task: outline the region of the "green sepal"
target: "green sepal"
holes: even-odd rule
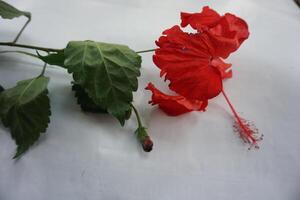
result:
[[[139,126],[135,132],[135,133],[137,136],[137,138],[142,145],[143,149],[145,152],[149,152],[152,151],[153,147],[153,142],[147,133],[146,128],[141,126]]]
[[[148,137],[147,131],[146,131],[147,129],[145,127],[141,126],[142,127],[138,127],[135,132],[136,135],[139,141],[142,142]]]

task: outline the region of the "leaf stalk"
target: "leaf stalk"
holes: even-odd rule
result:
[[[150,49],[146,50],[136,51],[136,53],[139,53],[137,54],[142,53],[152,52],[156,50],[157,49]]]
[[[58,52],[62,50],[62,49],[49,48],[37,46],[31,45],[19,44],[11,42],[0,42],[0,46],[4,46],[17,47],[31,49],[44,51],[49,53],[50,52]]]
[[[45,72],[47,66],[47,62],[46,64],[45,62],[41,73],[39,76],[43,76]]]
[[[27,52],[23,51],[17,51],[19,50],[15,51],[0,51],[0,54],[9,53],[17,53],[27,55],[32,57],[39,58],[37,55]]]
[[[12,43],[16,43],[19,38],[27,26],[30,22],[31,21],[31,17],[28,17],[28,19],[19,32],[15,38]]]

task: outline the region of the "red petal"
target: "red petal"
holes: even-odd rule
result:
[[[232,65],[233,64],[228,63],[225,63],[222,59],[218,58],[214,58],[211,62],[211,64],[212,66],[217,68],[221,74],[222,78],[222,79],[231,78],[232,76],[232,70],[230,69]]]
[[[198,111],[204,111],[207,106],[208,102],[206,101],[191,101],[187,99],[182,96],[173,96],[165,94],[160,91],[151,83],[150,82],[146,88],[146,89],[151,91],[152,93],[152,99],[149,103],[153,104],[154,105],[158,104],[161,109],[166,113],[169,115],[174,116],[178,115],[197,110]]]
[[[249,36],[248,26],[246,22],[240,18],[228,13],[221,17],[217,12],[207,6],[202,9],[201,13],[181,13],[181,26],[185,27],[189,25],[200,33],[204,31],[206,35],[210,38],[211,42],[216,50],[214,56],[226,58],[230,55],[229,54],[237,50],[244,40],[248,38]]]
[[[210,42],[208,37],[205,37],[198,33],[196,34],[190,34],[182,31],[179,26],[176,25],[171,28],[164,31],[163,34],[165,36],[161,36],[158,41],[156,41],[157,46],[158,46],[165,49],[163,50],[176,51],[173,53],[184,53],[183,57],[184,59],[188,58],[191,60],[195,58],[195,57],[206,58],[210,58],[213,53],[214,55],[214,47],[213,45],[208,42]]]
[[[221,17],[217,12],[207,6],[205,6],[204,8],[203,6],[202,12],[198,13],[186,13],[182,12],[181,15],[181,26],[183,27],[187,27],[185,26],[190,25],[192,28],[197,29],[204,27],[214,27]]]
[[[227,13],[221,19],[216,26],[206,31],[206,33],[215,47],[215,56],[219,56],[224,58],[228,58],[229,54],[237,50],[244,40],[246,40],[249,36],[248,26],[246,22],[240,18],[239,18],[234,15]]]
[[[160,48],[156,50],[153,59],[154,63],[161,69],[161,76],[164,75],[166,79],[170,80],[170,89],[183,96],[190,99],[194,99],[202,101],[215,97],[222,91],[222,83],[220,71],[209,65],[212,55],[214,55],[214,50],[207,37],[204,35],[198,33],[194,34],[189,34],[182,31],[177,25],[164,32],[165,36],[160,37],[156,43]]]

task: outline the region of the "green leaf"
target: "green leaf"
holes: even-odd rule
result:
[[[4,92],[4,89],[0,84],[0,94],[3,90]]]
[[[43,61],[48,64],[53,65],[61,66],[61,67],[65,68],[64,63],[65,58],[64,54],[64,50],[62,50],[55,53],[51,53],[45,56],[40,55],[38,51],[37,53],[38,57]]]
[[[17,83],[15,87],[7,89],[0,94],[0,116],[4,125],[10,129],[12,138],[14,139],[18,147],[14,158],[18,157],[28,150],[30,146],[34,144],[38,140],[41,133],[45,132],[49,122],[50,122],[49,116],[51,115],[49,99],[47,95],[48,94],[47,85],[49,81],[48,77],[40,76],[35,78],[21,81]]]
[[[138,86],[137,78],[140,74],[141,58],[140,56],[128,47],[124,45],[112,44],[89,41],[70,41],[65,50],[65,61],[64,63],[69,73],[72,73],[75,83],[81,85],[87,93],[90,98],[98,105],[100,105],[119,120],[122,126],[125,123],[126,117],[131,109],[130,103],[132,102],[133,97],[132,92],[137,90]]]
[[[30,19],[31,17],[31,13],[29,12],[19,10],[16,8],[1,0],[0,1],[0,16],[4,19],[11,19],[22,16],[25,16]]]
[[[103,113],[107,114],[107,110],[106,110],[99,105],[95,104],[93,100],[92,100],[81,86],[73,83],[72,88],[72,89],[75,93],[75,97],[77,98],[77,102],[80,106],[81,108],[84,112],[99,113]],[[127,120],[131,117],[132,109],[130,109],[130,110],[126,112],[125,119]]]
[[[126,111],[125,116],[125,120],[127,120],[131,117],[132,111],[132,107],[130,110]]]
[[[80,106],[82,110],[86,112],[99,113],[107,113],[107,111],[103,108],[100,106],[95,104],[93,101],[84,90],[80,85],[76,84],[73,83],[72,88],[72,89],[75,93],[75,97],[77,97],[77,102]]]

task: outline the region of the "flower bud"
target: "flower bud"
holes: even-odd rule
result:
[[[153,143],[151,139],[147,133],[146,128],[144,127],[140,127],[135,131],[135,135],[136,134],[138,139],[142,145],[143,149],[145,152],[149,152],[151,151],[153,147]]]
[[[148,135],[142,143],[143,149],[145,152],[149,152],[152,151],[153,145],[153,143],[149,136]]]

